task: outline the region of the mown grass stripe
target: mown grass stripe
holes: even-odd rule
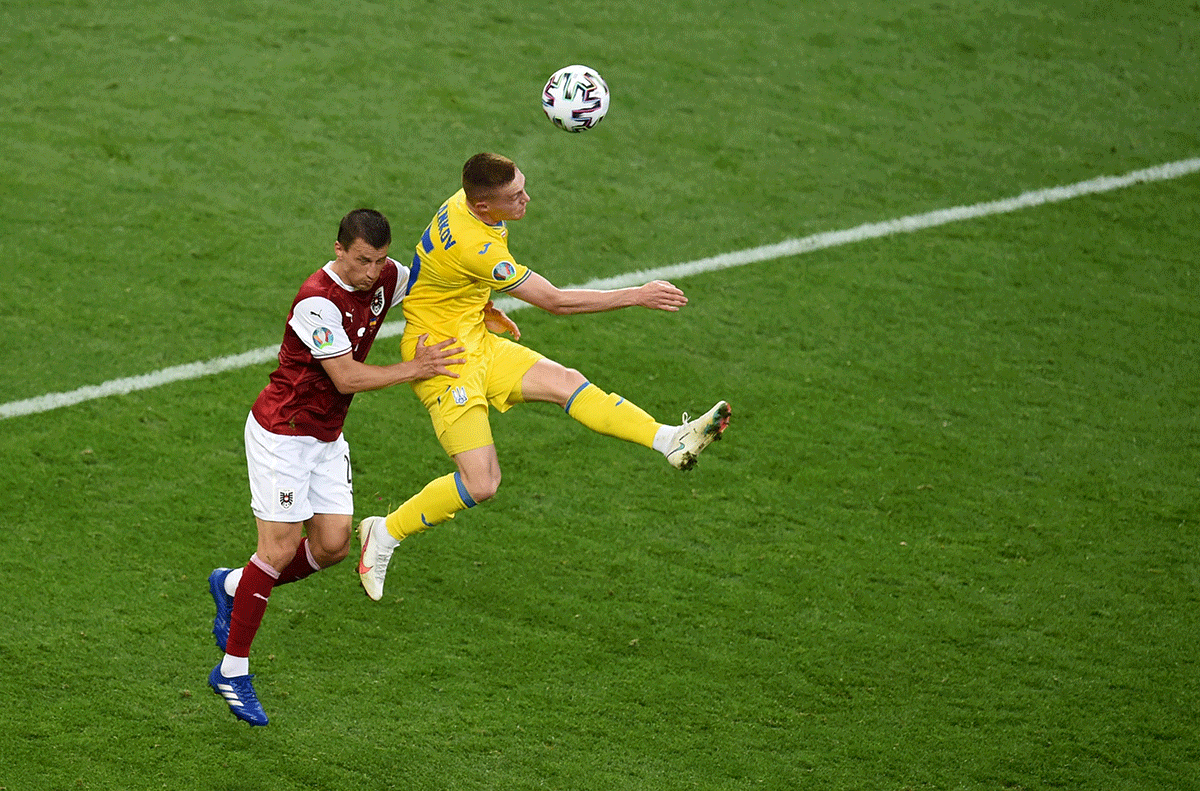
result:
[[[1139,184],[1175,179],[1200,171],[1200,157],[1163,164],[1117,176],[1102,176],[1073,184],[1026,192],[1014,197],[938,210],[809,236],[658,268],[635,271],[570,287],[607,289],[632,286],[654,279],[673,279],[787,257],[902,233],[910,233],[947,224],[1002,214],[1130,187]],[[120,395],[242,368],[274,359],[279,347],[274,345],[220,358],[170,367],[149,373],[79,388],[68,392],[52,393],[0,405],[0,419],[35,414],[113,395]],[[516,311],[528,305],[510,297],[497,300],[495,304],[505,311]],[[391,337],[403,332],[404,322],[393,322],[382,328],[379,337]]]

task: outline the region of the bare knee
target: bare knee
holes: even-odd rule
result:
[[[308,524],[308,550],[320,568],[326,568],[337,564],[348,557],[352,522],[351,517],[343,515],[316,515]]]
[[[565,368],[562,374],[563,384],[564,387],[573,391],[588,381],[586,377],[579,371],[573,368]]]
[[[478,474],[462,477],[463,486],[468,494],[475,503],[481,503],[494,497],[498,490],[501,480],[501,471],[497,468],[493,471],[489,471],[484,474]]]
[[[313,557],[319,567],[326,568],[335,565],[345,559],[349,553],[349,534],[344,541],[331,545],[327,543],[314,545],[310,538],[309,547]]]
[[[453,457],[458,468],[459,482],[472,501],[479,503],[492,498],[498,490],[501,480],[501,472],[494,444],[461,453]]]
[[[300,545],[302,537],[300,524],[268,522],[257,518],[258,532],[256,551],[257,558],[277,571],[282,571],[291,561]]]
[[[570,400],[588,380],[582,373],[575,369],[571,368],[564,368],[560,375],[559,394],[559,398],[555,400],[559,406],[566,407]]]

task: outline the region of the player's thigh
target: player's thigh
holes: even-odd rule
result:
[[[308,501],[314,515],[342,515],[349,519],[354,512],[352,470],[349,446],[343,435],[336,440],[322,444],[318,450],[312,454]]]
[[[438,435],[438,439],[448,456],[455,459],[461,454],[483,448],[490,447],[494,448],[494,441],[490,425],[489,414],[486,403],[477,403],[467,407],[455,408],[449,421]]]
[[[448,428],[473,409],[482,408],[486,415],[487,405],[487,359],[474,354],[459,370],[459,378],[439,377],[413,382],[411,387],[428,411],[436,435],[441,439]]]
[[[435,433],[447,454],[452,457],[463,452],[493,444],[488,411],[489,381],[492,369],[492,357],[485,353],[491,346],[486,346],[484,350],[474,353],[460,369],[458,379],[442,377],[412,383],[412,388],[429,412]]]
[[[566,367],[548,358],[543,358],[526,371],[521,381],[521,394],[524,401],[549,402],[564,406],[579,389],[587,383],[587,379],[578,371]]]
[[[531,396],[524,386],[531,371],[547,364],[561,368],[538,352],[515,342],[498,336],[491,336],[493,340],[490,345],[490,366],[487,384],[487,397],[490,405],[503,413],[517,403],[548,400],[542,396],[540,389]]]
[[[314,454],[319,452],[321,443],[314,438],[280,435],[267,432],[249,415],[245,429],[245,447],[252,511],[257,519],[270,523],[297,524],[308,520],[314,512],[309,501],[309,491]]]

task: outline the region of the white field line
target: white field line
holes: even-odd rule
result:
[[[1175,179],[1200,171],[1200,157],[1163,164],[1117,176],[1104,176],[1068,185],[1027,192],[1011,198],[938,210],[877,223],[870,223],[839,231],[825,232],[772,244],[663,267],[632,272],[569,287],[607,289],[639,285],[649,280],[678,278],[792,256],[862,241],[915,231],[977,218],[1008,213],[1023,209],[1121,189],[1138,184]],[[23,400],[0,404],[0,419],[39,413],[112,395],[124,394],[241,368],[275,359],[279,346],[275,345],[252,350],[236,355],[171,367],[133,377],[118,379],[66,392],[47,394]],[[379,337],[385,338],[401,334],[404,322],[390,322],[381,329]],[[528,306],[514,298],[497,299],[497,306],[509,312]]]

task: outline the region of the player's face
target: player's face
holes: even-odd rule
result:
[[[495,220],[519,220],[524,216],[527,203],[531,200],[525,189],[525,175],[517,167],[514,179],[507,185],[499,189],[494,197],[488,201],[488,211]]]
[[[343,247],[340,242],[335,242],[335,267],[339,276],[349,285],[357,290],[365,291],[374,286],[387,260],[388,245],[381,248],[374,248],[361,239],[355,239],[348,249]]]

